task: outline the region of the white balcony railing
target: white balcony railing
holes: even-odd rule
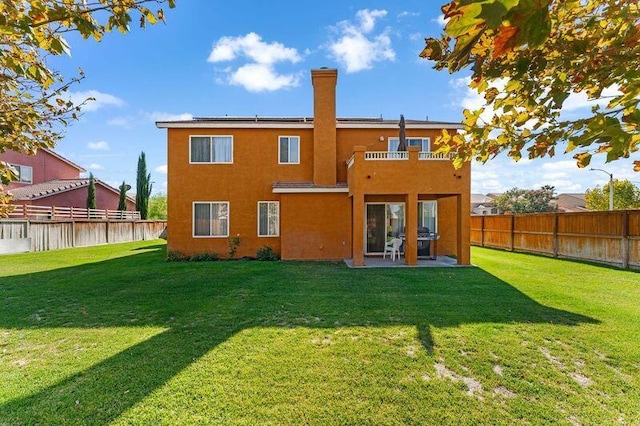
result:
[[[404,160],[408,159],[408,152],[404,151],[370,151],[365,153],[365,160]]]
[[[409,153],[405,151],[367,151],[364,154],[364,160],[384,161],[409,160]],[[439,153],[427,151],[428,152],[419,152],[418,155],[419,160],[449,160],[455,157],[455,153]],[[355,158],[354,154],[346,163],[348,169],[354,164]]]
[[[419,159],[422,160],[447,160],[451,159],[455,157],[455,153],[447,153],[425,152],[420,152],[419,155]]]

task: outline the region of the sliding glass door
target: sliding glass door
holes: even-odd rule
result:
[[[405,222],[405,207],[403,203],[367,203],[366,214],[367,225],[366,234],[366,254],[379,253],[383,253],[387,240],[398,236],[404,232]]]

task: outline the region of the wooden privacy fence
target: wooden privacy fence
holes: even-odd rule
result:
[[[479,246],[547,255],[557,257],[590,261],[612,265],[627,269],[640,269],[640,210],[569,213],[554,213],[482,216],[471,216],[471,244]]]
[[[42,220],[75,219],[93,219],[116,220],[141,220],[140,211],[130,211],[91,209],[72,207],[59,207],[28,205],[10,205],[9,218],[18,218]]]
[[[40,251],[123,242],[156,239],[160,237],[166,227],[166,221],[121,221],[99,220],[63,220],[49,221],[2,219],[0,223],[0,254],[34,251]]]

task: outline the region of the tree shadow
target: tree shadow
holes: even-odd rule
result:
[[[20,419],[28,418],[34,423],[106,423],[114,420],[212,349],[242,330],[258,327],[291,327],[334,328],[356,326],[412,325],[416,327],[421,344],[430,354],[436,345],[430,327],[451,327],[473,323],[538,323],[568,325],[599,322],[591,318],[541,305],[510,285],[478,268],[355,270],[329,263],[270,263],[254,262],[164,263],[164,245],[159,245],[119,258],[80,266],[0,279],[0,327],[14,330],[54,328],[132,327],[132,314],[137,327],[155,326],[167,329],[76,374],[31,395],[9,401],[0,407],[0,424],[20,423]]]

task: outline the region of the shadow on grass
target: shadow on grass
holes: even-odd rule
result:
[[[478,268],[355,270],[331,263],[246,262],[164,263],[164,244],[131,251],[128,256],[80,266],[0,279],[0,327],[17,330],[24,329],[158,326],[168,329],[85,370],[31,395],[9,401],[0,407],[0,424],[22,423],[26,419],[33,423],[106,423],[115,419],[198,359],[241,330],[257,327],[291,327],[336,328],[340,327],[410,325],[417,327],[419,339],[426,350],[432,352],[435,345],[430,327],[449,327],[473,323],[539,323],[567,325],[598,322],[590,318],[540,305],[510,285]]]

